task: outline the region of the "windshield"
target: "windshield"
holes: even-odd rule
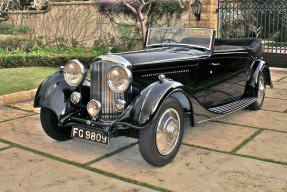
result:
[[[150,28],[148,32],[147,41],[146,46],[169,45],[189,45],[197,47],[205,48],[211,50],[212,39],[213,35],[213,30],[211,29],[189,28]]]

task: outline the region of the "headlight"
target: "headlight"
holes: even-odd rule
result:
[[[93,117],[97,116],[99,113],[101,109],[101,104],[100,102],[95,100],[92,100],[88,102],[87,106],[87,110],[89,114]]]
[[[66,65],[64,69],[64,77],[67,83],[72,86],[77,86],[83,82],[85,80],[87,72],[86,71],[85,67],[77,60],[73,60],[66,64]]]
[[[125,67],[121,66],[113,66],[108,73],[107,77],[109,86],[114,92],[119,93],[124,93],[129,87],[132,80],[132,75],[130,71],[130,70]]]

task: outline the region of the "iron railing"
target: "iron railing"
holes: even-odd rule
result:
[[[287,54],[287,0],[219,0],[219,20],[218,37],[227,38],[231,38],[235,37],[239,38],[244,37],[256,37],[260,38],[263,44],[263,52],[267,54],[272,53],[280,54],[282,58],[282,54]]]

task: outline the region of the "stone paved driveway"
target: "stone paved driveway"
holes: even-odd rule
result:
[[[179,153],[173,162],[164,168],[155,168],[146,163],[139,153],[136,139],[118,138],[114,139],[109,147],[74,139],[66,142],[56,142],[43,133],[39,119],[39,110],[32,108],[32,102],[26,102],[0,108],[0,191],[145,191],[283,191],[287,192],[287,69],[272,69],[272,74],[274,81],[275,89],[268,89],[263,110],[257,111],[242,110],[218,121],[205,123],[193,128],[186,126],[183,144]]]

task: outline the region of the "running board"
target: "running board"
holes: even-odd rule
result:
[[[237,110],[242,109],[250,105],[256,101],[257,101],[257,98],[245,98],[240,100],[239,100],[228,104],[213,108],[209,108],[208,110],[215,113],[222,114],[226,114]]]

